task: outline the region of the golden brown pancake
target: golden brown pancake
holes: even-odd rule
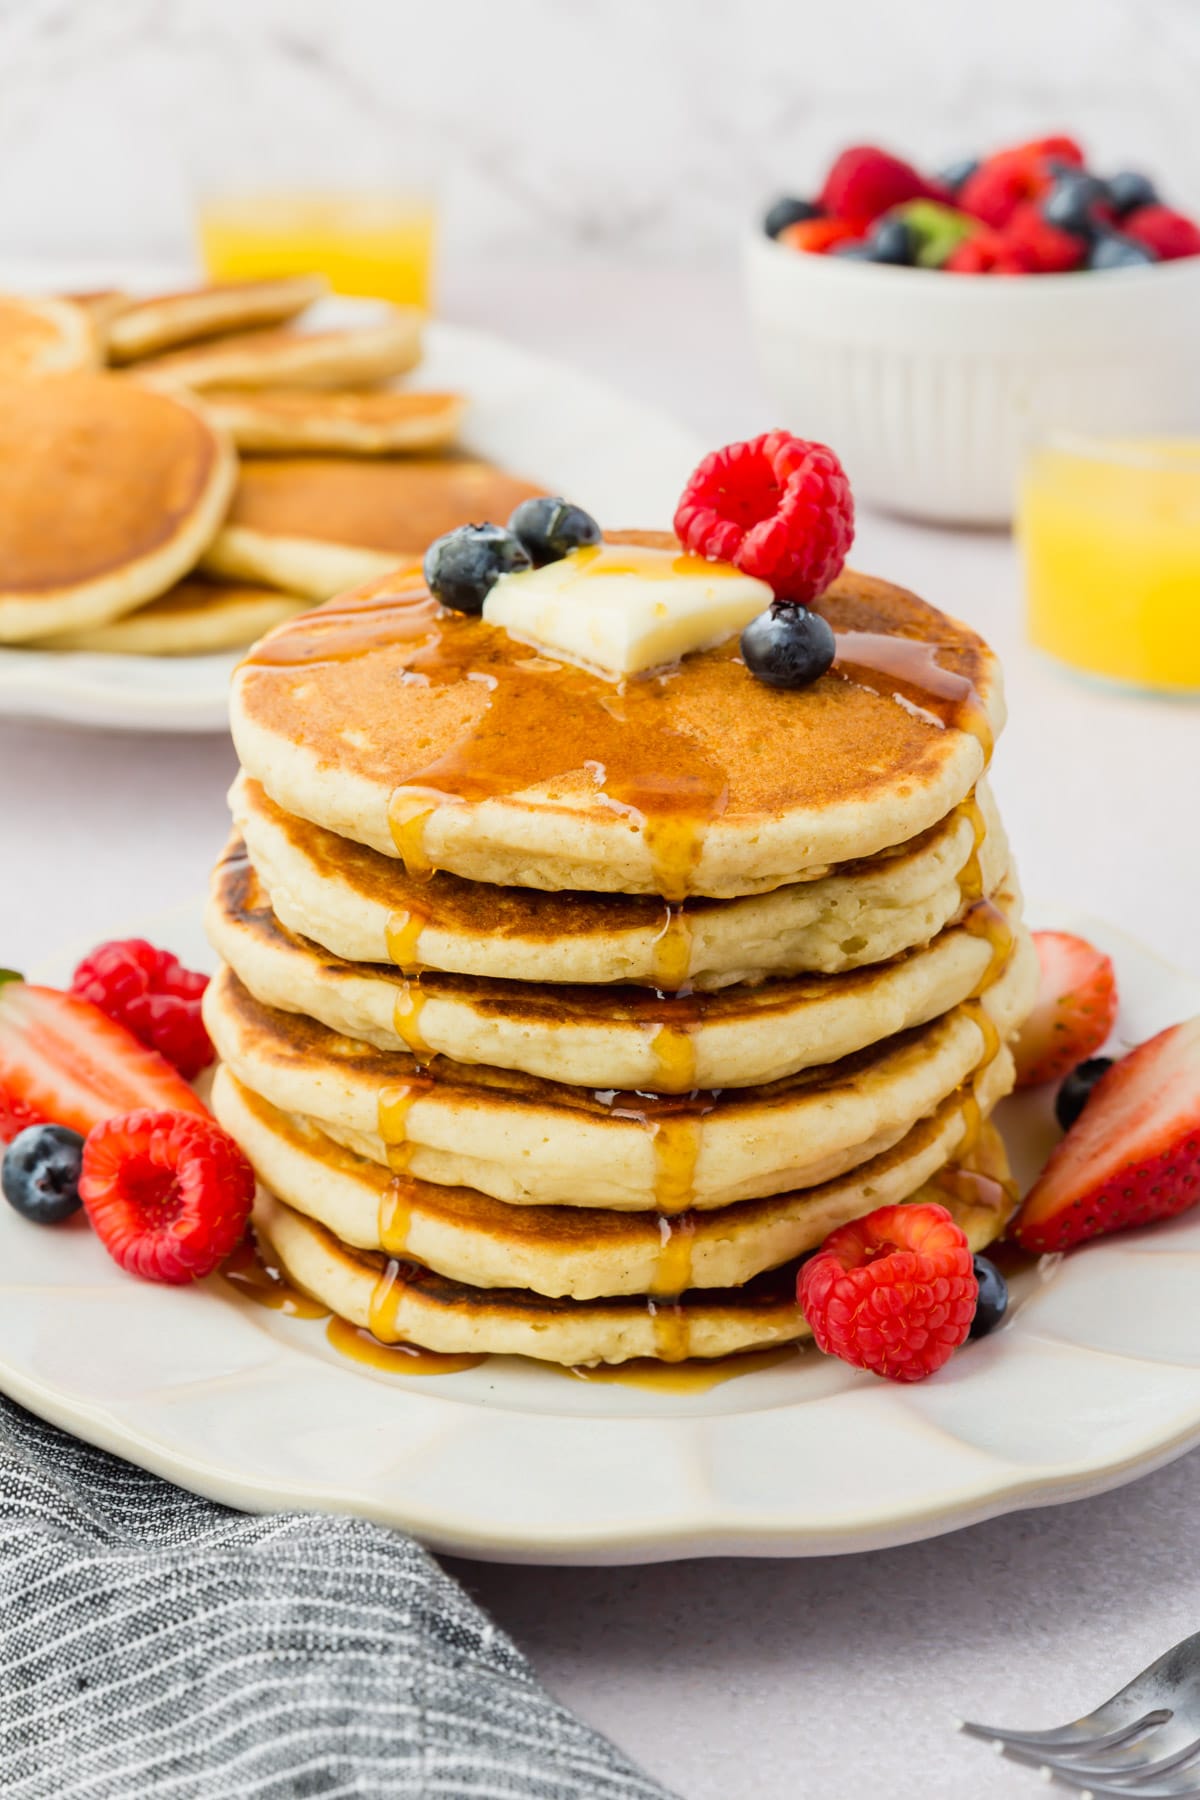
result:
[[[194,404],[102,373],[79,373],[8,385],[0,390],[0,642],[26,641],[111,620],[162,593],[193,565],[224,515],[236,472],[233,450]]]
[[[239,579],[261,580],[320,598],[406,559],[419,559],[434,538],[462,524],[488,517],[506,519],[520,501],[543,490],[486,462],[466,457],[409,457],[367,461],[343,456],[252,457],[243,466],[230,514],[204,561],[209,570]]]
[[[397,1175],[336,1143],[310,1122],[272,1107],[221,1067],[213,1084],[213,1112],[245,1152],[263,1185],[294,1210],[316,1220],[348,1247],[404,1255],[450,1278],[481,1287],[516,1286],[577,1300],[617,1294],[674,1295],[686,1289],[737,1286],[818,1246],[831,1230],[878,1207],[913,1200],[947,1200],[979,1190],[956,1177],[959,1166],[1007,1176],[988,1161],[998,1142],[982,1122],[972,1143],[961,1095],[952,1096],[890,1149],[839,1179],[808,1189],[670,1218],[653,1211],[625,1212],[562,1206],[514,1206],[472,1190]]]
[[[170,656],[205,654],[240,648],[306,605],[306,600],[261,586],[218,582],[202,576],[188,576],[157,599],[120,618],[104,624],[34,642],[32,647],[89,653]]]
[[[92,367],[100,361],[95,327],[86,310],[65,299],[0,295],[0,382]]]
[[[451,443],[457,435],[466,406],[464,398],[456,394],[414,391],[324,391],[280,389],[237,390],[217,387],[205,390],[205,403],[211,415],[225,427],[240,450],[261,453],[335,452],[344,455],[370,456],[435,449]]]
[[[978,635],[901,588],[849,570],[814,604],[839,635],[839,659],[830,672],[800,692],[772,689],[754,678],[741,660],[737,638],[685,658],[676,669],[620,682],[542,656],[485,621],[442,610],[410,569],[281,626],[258,646],[235,677],[231,701],[233,735],[243,767],[285,811],[404,861],[417,876],[437,867],[479,882],[540,887],[724,897],[765,891],[802,877],[808,869],[868,856],[927,831],[973,790],[1004,714],[996,660]],[[252,467],[233,515],[282,523],[280,463]],[[400,468],[424,485],[423,466],[390,464],[361,471],[381,478]],[[505,518],[513,492],[474,516]]]
[[[739,900],[692,900],[674,909],[651,896],[548,891],[474,883],[441,871],[424,880],[409,875],[403,864],[281,811],[258,783],[240,775],[229,795],[235,823],[278,918],[292,930],[353,963],[392,963],[412,973],[422,969],[549,983],[631,982],[665,991],[718,989],[731,983],[810,971],[832,974],[888,959],[932,938],[980,894],[991,894],[1011,861],[1004,833],[988,784],[926,833],[870,858],[817,871],[817,878]]]
[[[422,316],[416,309],[394,308],[382,323],[305,333],[285,327],[234,334],[191,348],[141,360],[132,371],[139,378],[162,386],[202,389],[214,386],[249,388],[288,386],[344,388],[381,381],[410,369],[420,359]]]
[[[83,311],[92,322],[96,338],[98,358],[102,363],[106,358],[108,329],[113,319],[133,303],[130,296],[123,289],[105,288],[72,293],[62,297]]]
[[[206,917],[209,941],[250,992],[268,1006],[302,1014],[390,1053],[409,1050],[423,1063],[483,1064],[577,1085],[684,1095],[699,1089],[740,1089],[782,1079],[814,1064],[828,1064],[941,1015],[992,985],[1014,951],[1021,908],[1011,881],[926,944],[880,965],[834,975],[806,974],[701,994],[669,997],[621,985],[558,985],[429,972],[412,978],[393,968],[347,962],[291,933],[279,923],[238,839],[217,867]]]
[[[177,346],[216,336],[280,323],[293,318],[329,291],[327,281],[319,275],[303,275],[214,284],[130,301],[112,319],[106,336],[109,361],[121,364],[149,357]]]
[[[350,1323],[387,1343],[405,1342],[449,1354],[519,1354],[569,1365],[650,1357],[669,1362],[729,1355],[746,1349],[807,1339],[811,1332],[796,1302],[797,1262],[790,1262],[734,1287],[692,1288],[674,1297],[634,1294],[574,1299],[511,1286],[484,1287],[448,1278],[413,1260],[350,1248],[319,1224],[260,1190],[253,1215],[259,1242],[288,1279]],[[947,1206],[976,1252],[985,1249],[1001,1232],[1013,1206],[1006,1159],[998,1136],[985,1126],[978,1150],[988,1180],[965,1182],[928,1196]]]

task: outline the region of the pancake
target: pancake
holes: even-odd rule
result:
[[[953,1096],[891,1148],[841,1179],[805,1190],[669,1219],[655,1212],[617,1212],[562,1206],[514,1206],[468,1189],[439,1186],[390,1171],[336,1144],[309,1121],[281,1112],[246,1088],[223,1066],[214,1080],[211,1104],[218,1119],[244,1150],[262,1183],[293,1210],[313,1219],[347,1247],[407,1256],[445,1276],[479,1287],[520,1286],[548,1296],[588,1299],[603,1295],[677,1293],[683,1289],[737,1286],[816,1247],[838,1226],[881,1205],[931,1199],[947,1202],[980,1190],[945,1166],[951,1161],[1005,1176],[988,1162],[997,1140],[985,1125],[971,1146],[961,1097]],[[994,1063],[979,1093],[984,1116],[1001,1082]]]
[[[885,1151],[994,1059],[1000,1063],[1002,1092],[1012,1083],[1011,1057],[1003,1042],[1019,1027],[1033,1002],[1038,980],[1037,955],[1023,930],[1007,970],[979,1001],[965,1002],[934,1021],[832,1065],[814,1067],[767,1086],[668,1098],[567,1086],[511,1071],[437,1061],[423,1070],[411,1056],[382,1052],[299,1015],[263,1006],[224,967],[210,983],[204,998],[204,1019],[219,1056],[243,1084],[281,1110],[314,1120],[331,1137],[374,1160],[442,1185],[471,1187],[503,1200],[661,1212],[712,1208],[831,1180]]]
[[[387,1343],[406,1342],[450,1354],[518,1354],[565,1365],[626,1361],[640,1356],[669,1361],[723,1356],[751,1348],[799,1341],[812,1335],[796,1303],[796,1263],[759,1276],[741,1287],[690,1290],[674,1300],[633,1295],[577,1300],[551,1297],[516,1288],[482,1288],[448,1279],[418,1264],[347,1247],[321,1226],[260,1189],[253,1215],[257,1238],[290,1281],[344,1319]],[[977,1251],[987,1248],[1003,1228],[1012,1204],[1001,1177],[957,1195],[939,1193]],[[994,1139],[987,1149],[994,1168],[1006,1170],[1002,1150]]]
[[[130,296],[121,289],[105,288],[65,294],[62,298],[83,311],[91,321],[96,334],[98,350],[102,361],[106,352],[108,328],[114,318],[132,304]]]
[[[88,311],[68,300],[50,297],[40,298],[0,295],[0,383],[38,376],[94,367],[100,359],[96,330]]]
[[[300,275],[207,285],[127,302],[112,318],[107,333],[107,350],[110,362],[125,363],[153,356],[176,346],[227,333],[241,333],[251,328],[279,324],[294,317],[328,292],[328,282],[320,275]]]
[[[30,647],[91,653],[175,656],[210,653],[243,647],[308,603],[303,599],[260,586],[221,583],[201,576],[188,576],[158,599],[122,617],[105,624],[36,641]]]
[[[205,558],[205,567],[232,578],[260,580],[323,600],[348,585],[392,573],[397,562],[420,560],[432,539],[466,522],[489,517],[507,518],[520,501],[542,490],[483,461],[464,457],[411,457],[367,462],[343,457],[253,458],[243,466],[229,517]]]
[[[209,941],[251,994],[269,1007],[307,1015],[331,1029],[391,1053],[411,1052],[422,1065],[443,1056],[458,1064],[486,1064],[568,1084],[674,1094],[771,1084],[810,1066],[831,1063],[931,1020],[983,992],[999,976],[1013,950],[1020,907],[1012,881],[976,905],[930,943],[881,965],[833,976],[803,975],[750,986],[739,984],[707,994],[668,998],[630,987],[556,986],[430,972],[411,980],[398,970],[337,959],[281,926],[239,840],[235,840],[216,870],[206,921]]]
[[[463,397],[457,394],[414,391],[326,391],[279,389],[243,390],[218,388],[205,389],[205,402],[211,416],[224,426],[240,450],[263,453],[327,452],[366,456],[437,449],[455,441],[467,405]]]
[[[413,875],[440,868],[478,882],[543,888],[727,897],[771,890],[826,865],[868,856],[931,829],[975,788],[1004,717],[997,663],[978,635],[898,587],[848,571],[814,604],[838,633],[838,663],[801,693],[772,689],[749,675],[735,638],[684,659],[677,669],[620,682],[532,653],[501,629],[439,607],[411,568],[280,627],[257,646],[233,679],[230,720],[241,765],[284,811],[403,861]],[[659,535],[625,534],[609,541],[671,544]]]
[[[416,308],[391,308],[386,319],[378,323],[307,333],[283,327],[239,333],[138,362],[130,372],[140,380],[171,388],[204,389],[217,386],[240,388],[304,387],[339,388],[359,386],[388,379],[413,367],[420,360],[422,315]]]
[[[258,783],[240,775],[229,797],[235,824],[278,918],[289,929],[349,961],[548,983],[636,983],[668,991],[692,987],[704,991],[734,982],[805,972],[834,973],[885,960],[935,937],[979,893],[992,893],[1008,866],[1008,846],[987,783],[969,800],[919,838],[813,879],[750,898],[720,901],[692,900],[674,909],[651,897],[483,886],[443,872],[419,881],[398,862],[281,811]]]
[[[214,534],[228,505],[236,470],[234,451],[191,401],[142,388],[113,375],[88,372],[12,384],[0,390],[0,642],[28,641],[107,622],[162,594],[192,566]]]

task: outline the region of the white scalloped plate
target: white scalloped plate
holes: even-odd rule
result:
[[[568,493],[610,525],[668,526],[685,477],[704,453],[704,446],[664,415],[575,370],[484,332],[435,322],[426,329],[426,355],[408,386],[427,389],[453,389],[467,394],[470,402],[463,433],[463,446],[554,490]],[[0,715],[49,719],[82,725],[176,733],[212,732],[226,729],[228,683],[241,651],[181,658],[44,652],[0,647]],[[378,311],[374,302],[323,302],[310,316],[314,330]]]
[[[591,1387],[517,1360],[493,1359],[468,1373],[424,1379],[376,1373],[344,1360],[328,1346],[321,1322],[289,1320],[238,1299],[218,1277],[186,1292],[143,1285],[119,1272],[82,1224],[40,1230],[0,1207],[0,1384],[13,1398],[80,1435],[218,1501],[253,1510],[293,1507],[354,1512],[407,1528],[438,1549],[503,1560],[622,1563],[701,1555],[806,1555],[869,1549],[924,1538],[1004,1512],[1096,1494],[1167,1462],[1200,1440],[1200,1215],[1093,1245],[1024,1280],[1008,1322],[922,1386],[897,1387],[810,1354],[700,1393],[666,1394],[611,1383]],[[1123,1000],[1116,1040],[1127,1046],[1200,1008],[1200,984],[1117,931],[1087,916],[1044,906],[1034,919],[1086,934],[1116,957]],[[1018,1172],[1028,1179],[1054,1137],[1045,1095],[1008,1103],[1002,1122]],[[197,908],[138,927],[196,963],[210,963]],[[43,977],[65,979],[66,957]]]

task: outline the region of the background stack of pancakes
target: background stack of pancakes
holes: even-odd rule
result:
[[[490,511],[504,515],[534,488],[452,448],[466,405],[460,395],[386,386],[419,363],[422,319],[414,309],[380,307],[370,320],[333,329],[310,329],[304,313],[326,290],[321,278],[304,276],[213,286],[137,300],[114,290],[53,299],[0,298],[0,644],[122,653],[188,654],[242,646],[306,604],[420,554],[432,537]]]
[[[838,1224],[887,1202],[939,1198],[981,1248],[1001,1231],[1012,1203],[1001,1146],[986,1119],[1014,1079],[1008,1044],[1031,1004],[1038,977],[1002,829],[982,776],[1004,711],[991,652],[965,628],[890,585],[847,573],[820,602],[843,646],[836,669],[801,694],[763,687],[738,659],[736,639],[662,673],[616,683],[537,653],[480,620],[442,611],[410,571],[284,624],[255,649],[235,679],[232,714],[242,771],[231,798],[237,833],[215,876],[208,929],[224,965],[206,995],[206,1020],[221,1059],[212,1103],[262,1178],[255,1225],[272,1261],[342,1318],[382,1338],[451,1353],[511,1352],[568,1364],[715,1356],[807,1336],[795,1299],[796,1263]]]

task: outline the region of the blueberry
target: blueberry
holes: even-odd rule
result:
[[[1110,231],[1102,231],[1095,236],[1085,265],[1089,270],[1100,271],[1154,264],[1158,259],[1154,252],[1146,246],[1123,234]]]
[[[798,604],[775,602],[769,609],[752,620],[741,634],[741,650],[746,665],[754,675],[769,686],[795,690],[809,685],[829,669],[836,655],[836,641],[832,629],[822,616]]]
[[[869,242],[865,239],[845,239],[834,244],[831,248],[829,254],[846,260],[875,261]]]
[[[37,1224],[57,1224],[74,1214],[81,1205],[78,1189],[84,1140],[79,1133],[57,1124],[27,1126],[9,1144],[0,1167],[0,1189],[13,1208],[24,1217]]]
[[[1122,218],[1136,208],[1158,202],[1159,198],[1156,188],[1147,176],[1135,171],[1122,171],[1107,179],[1105,184],[1109,202],[1118,218]]]
[[[441,536],[429,546],[424,559],[424,576],[429,589],[445,606],[466,614],[480,614],[488,593],[502,574],[530,568],[532,559],[511,531],[491,523],[465,525]]]
[[[1008,1306],[1009,1294],[1006,1280],[994,1264],[984,1257],[975,1255],[973,1266],[979,1289],[976,1309],[969,1331],[969,1338],[976,1339],[987,1335],[1002,1321]]]
[[[1060,1086],[1055,1099],[1055,1114],[1062,1131],[1068,1131],[1082,1113],[1096,1084],[1113,1064],[1113,1058],[1096,1056],[1081,1063],[1067,1075]]]
[[[770,237],[775,238],[789,225],[821,216],[819,207],[810,201],[792,197],[780,197],[770,207],[763,218],[763,231]]]
[[[980,166],[978,158],[962,158],[939,170],[935,179],[955,195]]]
[[[1042,215],[1048,223],[1075,236],[1090,239],[1100,228],[1095,209],[1109,198],[1105,183],[1078,169],[1064,172],[1058,176],[1042,204]]]
[[[874,225],[867,239],[868,260],[884,264],[911,265],[915,259],[916,245],[914,233],[905,219],[885,217]]]
[[[508,529],[518,540],[535,567],[559,560],[574,550],[600,542],[602,535],[599,523],[581,508],[560,497],[538,496],[520,503],[509,519]]]

